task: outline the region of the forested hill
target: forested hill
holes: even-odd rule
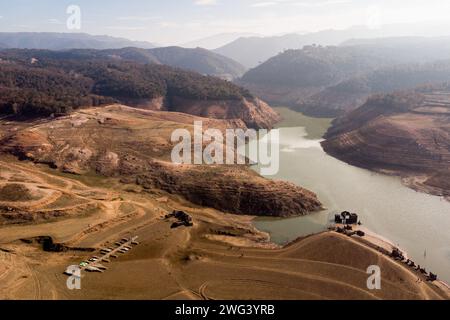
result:
[[[346,47],[334,47],[306,46],[300,50],[288,50],[274,57],[257,67],[248,71],[242,78],[242,82],[249,83],[267,85],[299,87],[328,86],[355,75],[364,73],[390,64],[388,59],[379,57],[362,48]]]
[[[371,94],[386,93],[397,90],[409,89],[426,84],[434,84],[450,80],[450,60],[442,61],[434,60],[426,63],[413,61],[423,61],[417,57],[409,60],[404,59],[403,50],[389,50],[386,46],[375,50],[370,46],[345,46],[331,47],[309,46],[299,50],[289,50],[269,60],[256,68],[248,71],[238,83],[247,88],[256,95],[273,104],[287,105],[308,115],[323,117],[337,117],[362,105]]]
[[[154,64],[144,64],[120,59],[106,58],[99,51],[91,50],[79,50],[64,52],[59,52],[43,50],[6,50],[0,52],[0,112],[35,115],[48,115],[54,113],[65,113],[80,107],[133,99],[150,99],[163,97],[169,100],[173,97],[202,100],[240,100],[244,97],[251,98],[250,94],[245,90],[229,82],[210,76],[204,76],[197,73],[167,66]]]
[[[118,61],[131,61],[146,64],[161,64],[197,72],[202,74],[215,76],[229,80],[242,76],[246,70],[243,66],[231,59],[208,50],[200,48],[189,49],[178,47],[166,47],[150,49],[146,49],[135,47],[124,47],[126,48],[101,50],[89,49],[76,49],[59,51],[41,50],[10,50],[14,56],[38,57],[44,57],[58,59],[90,59],[94,58],[111,59]]]

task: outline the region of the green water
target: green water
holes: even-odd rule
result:
[[[310,139],[321,139],[327,130],[330,126],[333,119],[328,118],[314,118],[306,116],[301,113],[292,110],[286,107],[278,107],[274,109],[282,116],[282,121],[277,124],[275,128],[283,128],[298,127],[300,126],[304,128],[306,132],[306,137]]]
[[[439,197],[416,192],[402,185],[399,178],[382,175],[349,165],[326,154],[321,147],[320,138],[330,124],[330,119],[319,119],[311,118],[284,108],[276,109],[286,118],[280,125],[280,170],[276,175],[267,178],[286,180],[314,191],[327,209],[324,211],[306,216],[285,219],[257,218],[254,223],[258,229],[269,232],[274,242],[282,244],[301,236],[325,230],[333,214],[346,210],[358,213],[364,225],[373,231],[390,240],[407,251],[410,257],[416,262],[437,274],[442,279],[450,283],[450,203]]]

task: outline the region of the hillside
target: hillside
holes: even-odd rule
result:
[[[325,30],[316,32],[300,34],[293,33],[279,36],[259,37],[241,37],[215,50],[218,53],[228,57],[242,64],[248,68],[253,68],[284,51],[292,49],[300,49],[304,46],[315,45],[321,45],[325,46],[334,45],[338,45],[343,42],[350,39],[359,38],[369,35],[377,36],[382,34],[381,31],[370,30],[364,27],[354,27],[344,30]]]
[[[450,60],[431,63],[399,65],[391,67],[383,68],[368,73],[364,75],[345,80],[336,85],[327,88],[302,100],[297,101],[295,109],[301,111],[306,114],[315,116],[336,117],[344,114],[355,109],[364,104],[370,95],[395,91],[413,88],[425,84],[438,84],[446,81],[450,81]]]
[[[371,98],[361,107],[334,121],[332,126],[326,134],[326,140],[322,144],[326,152],[348,163],[373,170],[387,172],[402,176],[407,184],[416,189],[439,195],[450,196],[450,187],[448,183],[450,174],[450,87],[446,84],[439,86],[429,86],[420,88],[414,91],[401,92],[385,95],[378,95]]]
[[[269,60],[256,68],[250,70],[237,82],[265,100],[273,104],[289,106],[308,115],[323,117],[337,117],[362,105],[371,94],[391,92],[397,90],[410,89],[423,84],[439,83],[450,80],[450,64],[448,60],[442,61],[434,60],[438,55],[431,55],[419,60],[420,53],[416,57],[404,58],[405,48],[401,41],[396,47],[382,46],[364,46],[366,45],[329,47],[311,46],[305,47],[301,50],[289,50]],[[421,52],[425,54],[426,48]]]
[[[89,52],[91,56],[106,58],[113,58],[123,60],[127,60],[147,64],[161,64],[193,71],[206,75],[210,75],[222,78],[226,80],[230,80],[242,76],[246,71],[245,67],[231,59],[208,50],[200,48],[193,49],[177,47],[166,47],[150,49],[145,49],[129,47],[120,49],[106,50],[95,52]],[[87,53],[78,49],[77,54]]]
[[[111,58],[107,59],[101,58],[103,54],[96,51],[79,51],[62,52],[31,50],[8,50],[0,53],[0,57],[3,61],[0,65],[0,79],[2,95],[0,106],[1,112],[9,114],[44,115],[66,113],[83,106],[93,106],[116,101],[120,101],[141,107],[172,111],[184,112],[184,101],[198,102],[197,107],[190,109],[194,114],[239,118],[252,127],[271,127],[278,119],[276,113],[269,107],[243,89],[229,82],[210,76],[203,76],[197,73],[155,64],[144,64],[127,61],[121,61]],[[209,113],[208,108],[216,105],[221,100],[219,110],[223,108],[229,111]]]
[[[409,37],[382,37],[374,39],[369,39],[365,38],[348,40],[342,43],[341,46],[348,46],[364,48],[373,52],[374,54],[384,56],[389,56],[398,61],[402,61],[402,63],[425,63],[437,60],[447,60],[450,55],[450,37],[429,37],[411,36]]]
[[[296,106],[298,102],[323,90],[353,77],[360,76],[384,66],[389,66],[392,62],[388,59],[377,56],[366,50],[352,47],[334,47],[306,46],[300,50],[288,50],[274,57],[257,67],[248,71],[237,83],[247,88],[253,93],[261,97],[268,102],[281,105]]]
[[[313,193],[289,183],[277,182],[261,177],[246,165],[178,165],[171,162],[171,152],[175,144],[170,139],[174,128],[186,129],[193,134],[194,121],[203,121],[205,130],[209,128],[217,128],[223,132],[227,129],[246,128],[244,122],[235,120],[217,120],[173,112],[141,110],[119,105],[114,105],[101,108],[85,109],[67,116],[38,123],[15,124],[26,127],[20,130],[13,130],[14,125],[8,124],[0,137],[0,153],[13,155],[19,158],[46,164],[63,172],[81,175],[93,173],[108,177],[119,177],[122,182],[131,184],[135,183],[146,189],[157,189],[182,196],[194,203],[238,214],[249,214],[275,216],[287,216],[304,214],[320,209],[320,203]]]
[[[215,76],[229,80],[242,76],[246,70],[242,65],[228,58],[207,50],[199,48],[193,49],[187,49],[179,47],[170,47],[150,49],[145,49],[134,47],[124,47],[126,48],[101,50],[87,49],[76,49],[60,51],[47,51],[29,50],[29,52],[19,52],[13,50],[13,55],[22,55],[29,58],[33,57],[38,58],[44,56],[48,58],[63,59],[109,59],[129,61],[145,64],[158,64],[171,66],[197,72],[201,74]]]
[[[203,74],[216,76],[230,80],[241,76],[245,73],[246,68],[234,60],[208,50],[200,48],[189,49],[178,47],[167,47],[163,48],[157,48],[148,50],[159,62],[159,63],[181,68],[195,71]]]
[[[250,70],[242,77],[242,81],[256,84],[301,87],[318,87],[331,85],[351,76],[363,73],[388,63],[383,58],[379,58],[368,51],[357,48],[349,47],[336,47],[306,46],[300,50],[288,50],[270,59],[256,68]]]
[[[28,32],[0,32],[0,42],[7,48],[33,49],[63,50],[76,48],[81,49],[108,49],[128,47],[132,46],[144,48],[151,48],[156,47],[152,44],[147,42],[132,41],[127,39],[108,36],[96,36],[83,33],[76,33]]]

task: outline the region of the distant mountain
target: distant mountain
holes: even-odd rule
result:
[[[242,37],[226,45],[213,51],[231,58],[249,68],[252,68],[264,62],[268,59],[288,49],[301,49],[303,46],[315,44],[322,45],[337,45],[349,39],[365,37],[369,34],[373,35],[378,34],[378,31],[372,31],[362,27],[355,27],[345,30],[326,30],[314,33],[300,34],[289,34],[280,36],[266,37]]]
[[[147,64],[162,64],[197,72],[202,74],[216,76],[228,80],[241,76],[245,72],[245,68],[236,62],[228,58],[204,49],[189,49],[177,47],[146,49],[131,47],[126,48],[101,50],[85,49],[76,49],[60,51],[36,50],[23,50],[25,51],[10,49],[9,52],[16,56],[20,55],[27,59],[38,58],[44,57],[54,59],[91,59],[96,58],[103,59],[124,60]]]
[[[242,76],[245,72],[246,68],[234,60],[208,50],[200,48],[193,49],[189,49],[178,47],[167,47],[165,48],[157,48],[148,50],[160,63],[195,71],[204,74],[217,76],[229,80]]]
[[[364,49],[349,47],[331,47],[307,46],[301,50],[288,50],[270,59],[256,68],[250,70],[237,82],[264,99],[274,104],[292,106],[297,106],[299,102],[329,87],[334,86],[343,81],[392,64],[389,59],[381,58]]]
[[[388,65],[386,59],[380,58],[366,50],[353,47],[338,47],[306,46],[301,50],[288,50],[270,59],[259,66],[248,71],[242,78],[244,82],[274,85],[299,86],[326,86],[340,81],[350,76],[376,69],[381,65]]]
[[[301,34],[289,34],[280,36],[264,37],[242,37],[215,50],[216,52],[231,58],[249,68],[254,67],[279,53],[288,49],[301,49],[303,46],[315,44],[320,45],[339,45],[344,42],[349,41],[345,44],[350,45],[361,44],[359,40],[354,41],[350,39],[369,39],[392,38],[397,42],[398,37],[443,37],[449,35],[449,23],[433,23],[435,24],[426,23],[404,24],[385,25],[378,28],[369,28],[365,26],[356,26],[342,30],[325,30],[316,32]],[[372,40],[374,44],[379,45],[383,42],[388,43],[384,40]],[[370,42],[371,40],[363,42]]]
[[[80,49],[108,49],[128,47],[132,46],[144,48],[154,48],[155,46],[148,42],[133,41],[122,38],[118,38],[109,36],[96,36],[83,33],[38,33],[30,32],[10,33],[0,32],[0,42],[8,48],[39,49],[59,50],[79,48]]]
[[[221,47],[239,38],[244,37],[251,37],[258,36],[257,34],[247,33],[223,33],[203,38],[188,42],[180,45],[181,47],[190,48],[197,48],[199,47],[211,50]]]
[[[427,39],[417,38],[402,38],[397,41],[392,39],[361,41],[354,40],[345,43],[345,45],[324,47],[316,46],[307,46],[300,50],[289,50],[270,59],[256,68],[250,70],[237,82],[265,100],[273,104],[286,105],[313,116],[335,117],[359,107],[372,94],[412,88],[422,84],[441,82],[450,80],[450,65],[445,59],[450,59],[450,39],[446,41],[441,40],[446,38]]]
[[[362,48],[370,51],[377,55],[391,58],[404,63],[421,63],[439,60],[445,60],[450,58],[450,36],[444,37],[394,37],[371,39],[353,39],[343,42],[340,46],[349,46]]]
[[[410,89],[423,84],[430,85],[450,81],[450,60],[424,64],[411,64],[395,66],[377,70],[362,76],[343,81],[336,85],[327,88],[297,103],[295,109],[299,110],[310,115],[332,117],[339,116],[355,109],[364,104],[371,95],[378,94],[383,94],[398,90]]]

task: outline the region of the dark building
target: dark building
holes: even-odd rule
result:
[[[358,222],[358,215],[355,213],[351,213],[347,211],[345,211],[340,214],[336,214],[335,217],[335,223],[346,224],[357,224]]]

